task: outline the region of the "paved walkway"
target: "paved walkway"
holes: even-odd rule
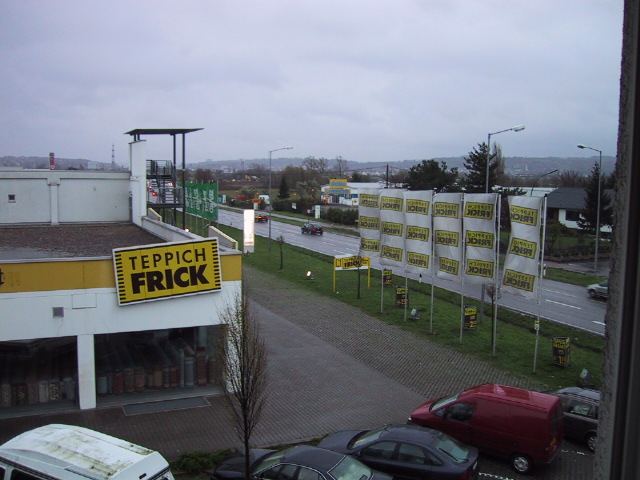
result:
[[[328,297],[314,296],[297,286],[254,270],[248,270],[245,277],[268,350],[270,376],[268,401],[251,443],[257,446],[293,443],[315,438],[336,430],[374,427],[385,423],[404,422],[411,411],[426,398],[453,393],[478,383],[495,382],[531,388],[536,387],[525,379],[515,377],[477,359],[465,356],[367,316],[360,311]],[[68,423],[89,427],[158,450],[170,460],[185,452],[197,450],[215,450],[239,445],[220,397],[208,396],[208,406],[127,416],[121,406],[0,420],[0,443],[26,430],[49,423]],[[545,475],[537,478],[590,478],[574,472],[569,476],[558,477]],[[557,467],[567,472],[563,462],[573,463],[565,455]]]

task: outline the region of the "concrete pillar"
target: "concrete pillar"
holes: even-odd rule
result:
[[[50,216],[52,225],[59,225],[59,195],[60,177],[51,177],[46,181],[48,181],[50,197]]]
[[[141,226],[142,222],[141,218],[146,215],[147,210],[146,181],[146,140],[137,140],[129,143],[130,169],[131,173],[130,182],[132,220],[134,224]]]
[[[78,335],[77,340],[78,372],[78,392],[80,409],[91,409],[96,408],[97,403],[96,398],[96,382],[95,359],[94,335]]]

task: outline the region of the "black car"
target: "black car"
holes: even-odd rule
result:
[[[566,437],[584,444],[592,451],[596,450],[598,420],[600,397],[600,392],[596,390],[579,387],[567,387],[551,393],[561,398],[563,409],[565,435]]]
[[[269,215],[265,213],[264,213],[259,212],[255,213],[254,219],[256,223],[267,223],[269,220]]]
[[[391,477],[372,470],[367,466],[350,456],[312,446],[301,445],[279,451],[260,449],[254,449],[250,451],[251,469],[251,477],[256,479],[281,480],[391,480]],[[212,475],[212,479],[219,480],[245,480],[245,458],[243,454],[234,454],[222,460],[215,469]]]
[[[464,479],[472,480],[478,478],[478,449],[466,445],[439,431],[421,426],[400,424],[396,425],[388,425],[372,430],[344,431],[329,435],[322,440],[317,446],[351,455],[370,467],[398,478],[427,480]]]
[[[301,233],[304,234],[306,233],[312,235],[316,234],[321,235],[323,235],[323,227],[321,224],[315,223],[311,223],[311,222],[301,226]]]

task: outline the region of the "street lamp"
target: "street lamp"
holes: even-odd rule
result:
[[[594,258],[594,274],[597,274],[598,270],[598,258],[599,246],[600,226],[601,192],[602,168],[602,151],[595,148],[580,144],[576,146],[581,149],[589,149],[595,151],[599,153],[599,170],[597,201],[596,229],[595,253]]]
[[[269,180],[268,184],[269,192],[269,208],[268,235],[269,241],[268,246],[268,250],[271,251],[271,240],[272,234],[271,235],[272,212],[273,209],[272,204],[273,200],[272,199],[272,153],[283,150],[289,150],[293,148],[292,146],[288,146],[275,149],[269,151]]]
[[[525,129],[525,125],[519,125],[503,130],[491,133],[488,134],[488,143],[487,141],[488,149],[486,167],[486,184],[485,193],[489,193],[489,180],[490,162],[491,140],[491,136],[501,133],[509,131],[519,132]]]
[[[532,188],[531,186],[530,196],[534,195],[533,194],[533,191],[538,182],[544,177],[551,174],[558,172],[558,169],[556,169],[549,172],[547,172],[537,177],[533,184]]]

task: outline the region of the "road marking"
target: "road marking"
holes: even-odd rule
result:
[[[557,304],[563,306],[576,309],[581,309],[581,307],[579,307],[572,305],[567,304],[546,299],[545,301],[551,303]]]
[[[548,292],[563,296],[565,296],[575,298],[577,297],[577,295],[565,292],[563,292],[555,290],[547,289],[543,288],[542,290],[545,292]]]
[[[607,324],[604,322],[597,321],[593,321],[591,322],[599,325],[603,325],[603,326]]]

